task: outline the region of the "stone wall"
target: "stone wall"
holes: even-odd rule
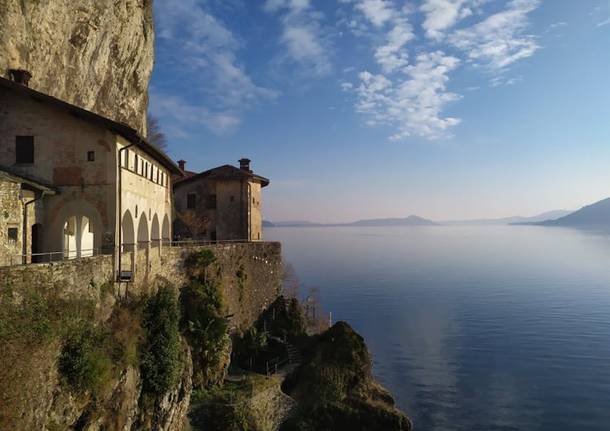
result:
[[[218,261],[210,271],[209,277],[222,286],[229,314],[233,315],[231,319],[232,328],[244,329],[250,326],[257,318],[262,310],[266,309],[278,296],[281,289],[282,271],[281,244],[274,242],[257,242],[253,243],[219,244],[202,247],[179,247],[163,248],[160,253],[157,249],[151,249],[149,265],[146,265],[145,253],[138,253],[139,263],[135,281],[131,283],[115,283],[115,291],[119,297],[128,293],[139,295],[151,293],[162,283],[166,282],[178,289],[188,281],[184,261],[193,252],[205,249],[212,249]],[[45,290],[52,289],[61,295],[97,298],[99,287],[113,283],[113,259],[111,255],[105,255],[48,264],[35,264],[0,268],[0,290],[7,286],[18,292],[20,286],[37,287]]]
[[[113,255],[98,256],[48,264],[35,264],[0,268],[0,308],[15,304],[24,304],[27,313],[33,312],[37,302],[30,303],[24,292],[38,292],[32,298],[62,298],[73,308],[80,308],[81,304],[93,302],[95,323],[116,322],[118,310],[130,301],[122,301],[126,294],[137,296],[153,293],[162,283],[168,283],[178,289],[187,282],[184,260],[193,252],[207,248],[212,250],[218,261],[209,267],[210,278],[222,284],[233,328],[244,329],[255,321],[261,310],[268,306],[278,295],[281,283],[281,247],[279,243],[251,243],[190,248],[167,248],[151,251],[150,262],[132,283],[114,283]],[[137,429],[137,422],[142,413],[138,403],[142,386],[139,369],[127,365],[118,380],[95,402],[84,396],[76,396],[62,384],[57,365],[61,344],[57,341],[30,345],[21,337],[16,338],[19,342],[3,344],[0,330],[0,350],[6,360],[15,366],[0,368],[0,429],[22,430],[41,429],[66,429],[82,420],[89,425],[84,429]],[[189,348],[185,346],[184,367],[179,384],[174,390],[166,394],[154,410],[154,429],[161,431],[178,431],[183,429],[190,401],[192,366]],[[256,405],[260,409],[281,404],[276,393],[257,399]],[[268,418],[263,412],[260,417],[266,421],[273,421],[276,415]],[[90,410],[100,414],[92,417],[87,416]],[[37,323],[32,316],[26,326]],[[62,308],[61,313],[75,312]],[[122,327],[129,328],[129,321]]]
[[[6,180],[0,175],[0,266],[8,265],[17,260],[22,252],[22,221],[23,217],[22,204],[19,194],[21,189],[20,184]],[[17,229],[17,238],[14,240],[9,238],[9,229]]]
[[[173,248],[162,251],[160,260],[151,259],[151,269],[147,277],[167,280],[171,283],[180,286],[187,282],[184,260],[194,251],[209,249],[213,251],[217,259],[216,269],[210,269],[209,278],[218,282],[222,286],[229,314],[233,315],[231,319],[231,327],[238,329],[244,329],[250,326],[258,317],[262,310],[266,309],[277,297],[281,292],[282,271],[281,244],[276,242],[256,242],[252,243],[218,244],[202,247],[182,248]],[[144,280],[139,280],[136,286],[142,284]]]
[[[52,291],[61,296],[70,297],[97,298],[99,294],[99,287],[113,282],[113,260],[111,255],[93,257],[77,259],[49,264],[33,264],[0,268],[0,300],[4,289],[10,287],[12,292],[18,293],[20,287],[29,288],[36,288],[42,291]]]

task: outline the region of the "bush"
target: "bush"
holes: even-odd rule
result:
[[[170,286],[164,286],[159,289],[158,293],[147,300],[144,311],[143,322],[143,328],[145,332],[144,343],[141,349],[141,369],[143,384],[143,392],[155,396],[159,396],[174,388],[178,381],[181,368],[181,360],[179,326],[179,312],[176,297]]]
[[[98,397],[114,376],[114,370],[110,337],[108,333],[89,324],[84,325],[69,335],[63,345],[59,360],[59,371],[67,383],[75,390],[79,392],[90,392],[94,397]]]
[[[216,389],[196,391],[193,392],[192,407],[189,416],[190,422],[194,429],[199,429],[209,431],[250,431],[256,429],[249,423],[245,402],[245,398],[227,388],[223,389]]]
[[[195,252],[188,256],[185,262],[186,268],[188,269],[192,276],[199,279],[203,282],[207,281],[207,271],[210,265],[216,262],[216,258],[213,251],[205,249]]]
[[[182,289],[180,301],[182,311],[181,328],[191,348],[194,368],[193,382],[195,386],[204,387],[217,382],[219,375],[225,375],[220,368],[224,368],[222,361],[229,343],[228,332],[228,323],[223,314],[223,299],[220,290],[213,284],[195,280]]]

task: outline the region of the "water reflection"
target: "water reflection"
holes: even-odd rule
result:
[[[400,406],[409,412],[419,430],[606,430],[610,417],[610,243],[608,235],[564,229],[521,226],[499,227],[441,227],[412,228],[279,228],[266,230],[267,239],[282,240],[286,260],[291,261],[304,285],[319,287],[325,307],[333,312],[334,318],[347,320],[365,337],[374,356],[375,371],[380,380],[393,392]]]

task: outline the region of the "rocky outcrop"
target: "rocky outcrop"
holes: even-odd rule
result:
[[[387,431],[411,431],[412,424],[406,415],[395,407],[391,394],[377,383],[372,374],[372,362],[364,339],[345,322],[338,322],[322,334],[311,339],[304,349],[304,362],[294,374],[290,375],[284,384],[284,388],[298,403],[300,411],[281,426],[281,431],[320,430]]]
[[[9,69],[24,69],[32,74],[29,86],[35,89],[120,122],[125,122],[145,135],[148,98],[147,89],[153,65],[154,51],[153,45],[154,39],[152,8],[152,0],[62,0],[44,1],[0,0],[0,75],[9,79]]]

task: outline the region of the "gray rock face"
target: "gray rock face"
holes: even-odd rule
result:
[[[126,123],[145,135],[148,98],[147,90],[154,59],[154,35],[152,11],[152,0],[0,0],[0,75],[9,79],[9,69],[24,69],[31,73],[30,87],[117,121]]]

